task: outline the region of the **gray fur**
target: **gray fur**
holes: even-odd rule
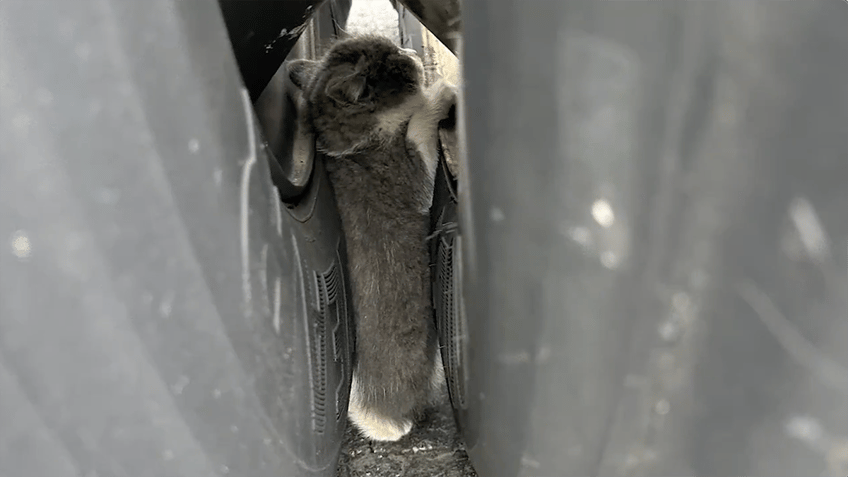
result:
[[[303,89],[308,124],[312,127],[318,149],[328,156],[326,165],[336,197],[346,241],[356,320],[356,335],[354,383],[351,399],[351,419],[367,437],[378,440],[395,440],[407,433],[433,394],[437,349],[437,337],[432,313],[428,248],[426,242],[429,224],[428,212],[432,195],[432,167],[422,156],[422,147],[407,135],[411,119],[426,109],[428,99],[422,87],[423,68],[419,60],[384,38],[367,36],[342,40],[332,46],[320,63],[297,60],[287,66],[292,82]]]

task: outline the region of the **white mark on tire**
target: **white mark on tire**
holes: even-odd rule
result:
[[[675,321],[669,320],[662,323],[659,327],[658,331],[662,339],[667,342],[674,342],[680,335],[681,330],[679,324]]]
[[[10,241],[13,254],[18,258],[23,260],[28,258],[31,256],[32,248],[30,240],[26,232],[19,230],[13,234]]]
[[[848,395],[848,369],[844,368],[841,364],[827,356],[803,336],[793,323],[789,321],[777,307],[769,296],[764,292],[752,281],[747,280],[737,285],[738,294],[745,300],[768,330],[790,356],[813,373],[819,380],[844,394]]]
[[[605,228],[611,227],[615,221],[615,215],[609,202],[605,199],[598,199],[592,204],[591,211],[592,216],[598,224]]]
[[[672,299],[672,303],[674,310],[680,313],[688,312],[691,304],[691,300],[688,294],[684,292],[678,292],[673,295]]]
[[[297,239],[292,230],[291,237],[295,258],[294,265],[298,275],[298,285],[302,309],[302,313],[305,336],[310,338],[310,323],[308,319],[308,308],[306,290],[307,286],[305,280]],[[311,346],[306,346],[307,362],[311,363],[317,358],[313,355]],[[310,380],[316,379],[312,366],[308,366]]]
[[[589,248],[593,245],[593,240],[591,232],[587,227],[579,226],[567,228],[565,234],[575,242],[585,248]]]
[[[264,243],[261,250],[260,257],[260,261],[263,266],[263,272],[261,276],[261,290],[266,296],[268,292],[268,251],[269,247],[268,243]]]
[[[499,223],[505,220],[505,215],[501,209],[496,207],[492,207],[490,211],[490,219],[492,222]]]
[[[273,326],[276,334],[279,336],[281,332],[281,281],[280,277],[275,277],[274,294],[274,300],[273,304],[274,308],[273,317]]]
[[[823,438],[824,432],[820,422],[813,417],[796,415],[787,420],[784,426],[786,433],[791,437],[805,442],[814,448],[818,447],[819,441]]]
[[[172,385],[171,388],[174,394],[178,395],[182,394],[186,386],[190,383],[190,379],[187,376],[183,375],[178,378],[177,382]]]
[[[175,298],[174,292],[168,291],[163,297],[160,303],[159,308],[160,315],[164,318],[168,318],[171,316],[173,308],[173,302]]]
[[[789,214],[797,230],[798,234],[807,254],[811,260],[817,263],[825,263],[830,256],[830,241],[818,216],[811,202],[805,198],[801,197],[796,197],[789,206]]]
[[[534,469],[538,469],[541,467],[541,463],[537,460],[533,458],[526,454],[521,457],[521,463],[522,467]]]
[[[497,357],[497,363],[508,366],[512,366],[525,364],[529,364],[531,361],[531,356],[529,352],[525,351],[517,351],[519,352],[507,353],[503,353]]]
[[[272,197],[274,212],[276,216],[276,227],[278,236],[282,238],[282,225],[281,200],[278,189],[274,186],[271,187],[272,193]]]
[[[613,270],[617,268],[620,262],[619,256],[611,251],[605,251],[600,256],[600,261],[603,266],[608,269]]]
[[[246,303],[250,302],[252,298],[251,293],[249,258],[249,196],[250,180],[252,169],[257,160],[256,151],[256,144],[254,120],[249,94],[246,89],[242,89],[242,96],[244,109],[247,125],[247,133],[249,152],[243,166],[241,179],[240,228],[241,247],[243,296]]]

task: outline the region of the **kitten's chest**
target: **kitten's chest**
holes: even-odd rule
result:
[[[363,240],[374,245],[396,235],[416,235],[427,232],[423,228],[428,222],[427,207],[421,207],[426,198],[426,172],[422,166],[416,164],[417,158],[408,156],[404,148],[390,151],[383,150],[345,158],[328,158],[327,165],[330,180],[335,192],[337,205],[349,240]]]
[[[393,141],[393,143],[340,158],[327,158],[327,169],[337,197],[347,203],[359,203],[368,204],[372,207],[383,205],[393,208],[401,208],[414,205],[422,187],[426,187],[427,175],[420,158],[408,153],[403,141]]]

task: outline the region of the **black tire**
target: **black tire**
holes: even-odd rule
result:
[[[459,225],[457,183],[447,164],[443,154],[436,173],[433,203],[430,214],[431,222],[430,248],[432,277],[433,303],[448,393],[458,425],[462,428],[467,427],[468,398],[467,394],[468,348],[469,339],[463,294],[463,243]]]
[[[217,3],[178,0],[44,3],[13,0],[0,4],[0,269],[0,475],[26,477],[55,476],[334,476],[345,420],[350,368],[349,295],[344,270],[344,248],[333,200],[320,164],[298,203],[282,204],[273,186],[257,123],[237,68]]]
[[[466,442],[475,469],[484,476],[783,475],[848,475],[848,319],[848,246],[848,62],[848,4],[842,2],[603,2],[469,0],[463,1],[463,51],[468,159],[459,186],[469,343]]]

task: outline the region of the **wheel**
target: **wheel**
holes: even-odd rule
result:
[[[0,101],[0,238],[0,476],[196,476],[201,475],[334,476],[345,419],[350,366],[349,292],[344,269],[344,245],[335,208],[320,161],[285,204],[272,182],[268,152],[234,57],[217,3],[162,0],[146,2],[57,2],[46,10],[31,2],[13,0],[0,5]]]

